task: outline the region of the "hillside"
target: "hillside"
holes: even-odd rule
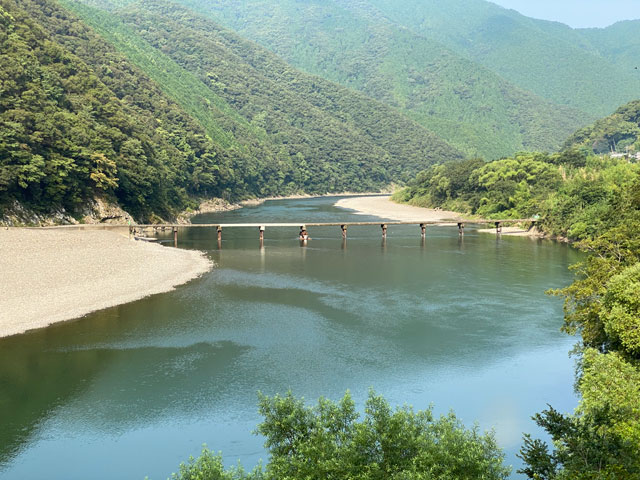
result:
[[[634,153],[640,151],[640,99],[618,108],[612,115],[599,120],[592,125],[579,130],[566,141],[565,148],[580,148],[596,154],[608,153],[612,151],[624,152],[627,148]]]
[[[406,0],[402,2],[391,0],[367,0],[368,4],[376,7],[390,20],[420,35],[439,41],[459,54],[478,62],[511,82],[552,102],[580,109],[593,118],[609,114],[618,106],[636,98],[640,89],[640,73],[636,72],[639,33],[638,22],[622,22],[606,29],[575,30],[561,23],[532,19],[484,0],[452,0],[445,2],[434,0]],[[635,63],[625,63],[634,58]]]
[[[210,94],[221,99],[254,131],[261,134],[274,144],[276,156],[281,163],[278,168],[284,176],[291,167],[301,170],[293,182],[310,192],[354,190],[358,191],[378,189],[392,181],[401,181],[429,164],[447,159],[461,158],[461,154],[429,131],[387,106],[322,79],[299,72],[265,49],[179,7],[163,2],[145,1],[111,13],[73,3],[71,7],[164,88],[168,94],[184,105],[179,97],[186,88],[172,88],[167,79],[155,66],[161,62],[170,63],[196,79]],[[323,171],[316,166],[330,163],[332,167]],[[139,49],[144,49],[145,55],[136,54]]]
[[[3,1],[3,81],[6,86],[0,109],[1,154],[0,203],[22,202],[31,208],[51,211],[61,207],[73,213],[95,196],[109,197],[140,219],[171,216],[196,202],[199,197],[221,196],[229,199],[305,192],[314,193],[375,190],[401,180],[436,161],[461,158],[461,154],[427,130],[388,107],[320,79],[297,72],[266,51],[210,24],[201,25],[211,36],[182,41],[175,36],[179,29],[172,24],[163,29],[168,39],[149,39],[181,46],[165,54],[166,48],[154,47],[117,18],[94,9],[73,5],[94,25],[98,33],[69,12],[49,0]],[[186,63],[187,51],[200,47],[197,42],[209,42],[201,64]],[[30,64],[27,76],[21,62]]]
[[[106,77],[114,74],[110,66],[117,66],[134,80],[133,92],[116,92],[103,82],[89,66],[60,44],[50,39],[44,29],[16,2],[4,0],[0,3],[0,39],[2,96],[0,100],[0,203],[5,204],[16,200],[30,207],[47,211],[59,208],[74,211],[95,196],[113,199],[141,219],[152,214],[167,215],[188,205],[190,196],[219,194],[231,184],[228,179],[230,167],[198,125],[173,103],[162,97],[154,86],[125,65],[117,65],[122,59],[115,57],[102,66]]]
[[[579,29],[578,31],[584,39],[588,41],[591,47],[603,56],[613,62],[621,69],[632,74],[635,77],[640,79],[640,20],[632,20],[618,22],[604,29],[593,28],[587,29]]]
[[[586,115],[575,110],[555,105],[510,84],[494,73],[472,61],[466,60],[440,44],[390,22],[374,8],[362,1],[248,1],[243,2],[180,0],[179,3],[220,22],[270,49],[298,68],[359,91],[405,113],[469,155],[480,155],[493,158],[525,149],[555,150],[569,134],[584,124]]]

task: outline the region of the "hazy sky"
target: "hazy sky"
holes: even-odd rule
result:
[[[516,10],[525,15],[536,18],[559,21],[574,27],[605,27],[620,20],[633,19],[640,19],[640,0],[489,0],[499,5]]]

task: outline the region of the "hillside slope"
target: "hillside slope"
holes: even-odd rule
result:
[[[636,78],[640,79],[640,20],[632,20],[618,22],[606,28],[601,29],[597,28],[582,29],[576,30],[583,38],[587,40],[592,48],[609,60],[617,65],[621,69],[631,74]]]
[[[83,12],[105,36],[101,36],[68,11],[49,0],[1,0],[2,102],[0,106],[0,204],[7,205],[15,200],[37,210],[50,211],[61,208],[74,213],[94,197],[105,197],[121,205],[139,219],[151,219],[155,214],[166,218],[191,205],[200,197],[221,196],[229,199],[303,192],[312,193],[375,190],[402,179],[436,161],[460,159],[463,155],[427,130],[388,107],[323,80],[298,73],[271,54],[209,23],[203,27],[214,37],[184,44],[173,53],[177,60],[147,42],[117,18],[90,8]],[[203,65],[180,64],[188,49],[197,48],[200,41],[219,42],[218,50],[210,52]],[[243,56],[262,66],[254,69]],[[129,57],[122,56],[109,42]]]
[[[85,63],[60,44],[51,40],[44,29],[22,7],[28,2],[1,1],[0,6],[0,83],[2,90],[0,101],[0,205],[16,201],[44,211],[59,208],[74,211],[95,196],[113,199],[139,218],[145,218],[152,214],[167,215],[188,205],[191,195],[218,195],[228,184],[229,167],[199,126],[174,104],[158,93],[154,86],[123,66],[123,70],[132,76],[141,95],[133,99],[115,92]],[[105,76],[111,76],[110,63],[103,64]],[[116,67],[123,59],[114,57],[111,66]],[[73,27],[64,34],[74,36]]]
[[[180,96],[185,94],[185,87],[174,89],[156,65],[169,62],[187,75],[192,76],[212,95],[221,99],[253,130],[272,142],[283,181],[293,194],[295,186],[302,186],[305,191],[315,193],[350,190],[359,191],[379,189],[392,181],[401,181],[433,162],[463,157],[460,153],[432,133],[393,109],[356,92],[295,70],[267,50],[177,6],[158,1],[145,1],[108,14],[104,11],[69,2],[72,8],[164,88],[167,93],[189,109]],[[141,48],[146,55],[136,54]]]
[[[613,149],[623,153],[627,148],[634,153],[640,151],[640,100],[636,100],[625,105],[616,110],[612,115],[599,120],[592,125],[583,128],[570,137],[565,144],[565,149],[580,148],[598,154],[611,152]]]
[[[618,61],[617,57],[624,58],[629,50],[627,43],[636,44],[636,53],[640,30],[630,22],[605,29],[575,30],[561,23],[532,19],[484,0],[404,0],[400,2],[392,0],[367,0],[368,4],[376,7],[390,20],[418,34],[441,42],[458,53],[478,62],[517,85],[555,103],[578,108],[593,117],[607,115],[618,106],[636,98],[640,89],[640,75],[630,66]],[[604,41],[608,48],[599,48]]]
[[[442,45],[394,24],[364,1],[314,0],[303,2],[292,0],[275,1],[179,0],[177,2],[226,25],[275,52],[296,67],[359,91],[401,111],[470,155],[480,155],[493,158],[525,149],[555,150],[563,140],[586,122],[584,114],[566,107],[559,107],[514,86],[480,65],[460,57]]]

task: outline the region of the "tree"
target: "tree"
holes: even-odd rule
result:
[[[497,480],[509,478],[510,468],[503,466],[503,455],[491,433],[480,434],[477,427],[466,429],[453,413],[436,419],[431,409],[416,412],[407,406],[393,410],[385,399],[370,391],[363,417],[356,411],[355,404],[348,391],[338,403],[321,397],[316,407],[307,407],[302,399],[295,398],[291,393],[271,397],[259,395],[259,409],[264,419],[256,431],[266,438],[265,444],[270,454],[270,460],[264,471],[259,467],[247,478],[240,468],[223,473],[221,459],[206,449],[200,458],[182,466],[180,476],[174,476],[174,480],[257,478],[284,480],[304,479],[311,480],[342,479],[365,480],[408,479],[441,480],[449,479],[472,480]]]

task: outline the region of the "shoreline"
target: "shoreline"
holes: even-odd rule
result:
[[[391,195],[390,193],[368,192],[361,193],[347,192],[340,193],[312,194],[296,194],[285,196],[260,198],[244,200],[235,205],[241,208],[248,206],[256,206],[261,205],[267,201],[278,200],[305,199],[332,197],[355,197],[353,198],[387,195]]]
[[[381,194],[373,196],[365,196],[342,199],[333,204],[337,207],[352,210],[354,214],[376,216],[394,221],[411,221],[420,219],[426,221],[457,221],[463,219],[463,215],[457,212],[426,208],[392,202],[390,195]],[[534,238],[547,238],[535,229],[526,230],[516,226],[504,226],[501,235],[510,236],[524,236]],[[480,233],[497,234],[495,228],[484,228],[476,230]],[[473,223],[473,219],[465,219],[467,223]]]
[[[20,334],[57,323],[81,318],[92,312],[135,301],[155,294],[168,292],[210,271],[214,264],[201,251],[167,248],[157,244],[131,240],[126,236],[112,231],[89,228],[85,229],[34,229],[22,228],[0,229],[0,269],[3,273],[3,280],[0,286],[0,338]]]
[[[426,221],[457,221],[462,219],[462,215],[456,212],[419,207],[403,204],[399,204],[391,201],[391,195],[382,194],[373,196],[364,196],[340,199],[334,205],[340,208],[351,210],[358,215],[367,215],[376,216],[393,221],[410,221],[419,219]]]

